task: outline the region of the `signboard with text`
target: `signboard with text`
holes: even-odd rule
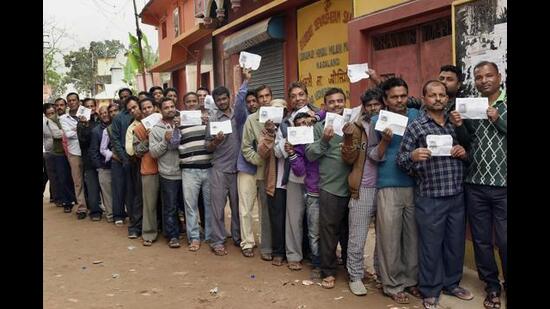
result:
[[[328,88],[335,87],[342,88],[349,99],[349,80],[347,74],[348,57],[347,40],[347,24],[352,18],[352,0],[322,0],[305,7],[297,11],[299,79],[307,85],[311,102],[318,106],[322,106],[324,94]],[[348,100],[346,106],[350,105]]]

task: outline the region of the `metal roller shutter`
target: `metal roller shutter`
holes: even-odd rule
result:
[[[265,84],[271,87],[273,95],[273,98],[277,98],[286,99],[284,80],[283,48],[283,42],[275,40],[271,40],[245,50],[252,53],[262,56],[260,66],[258,70],[252,72],[252,81],[249,85],[249,89],[254,89],[260,85]]]

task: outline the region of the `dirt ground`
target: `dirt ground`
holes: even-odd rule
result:
[[[345,277],[344,268],[340,265],[335,288],[327,291],[316,284],[305,286],[301,281],[309,279],[311,268],[306,264],[302,271],[294,272],[285,266],[276,267],[260,259],[258,248],[254,258],[245,258],[230,240],[225,243],[230,254],[223,257],[215,256],[204,243],[198,252],[189,252],[186,246],[176,249],[169,249],[163,236],[150,247],[143,247],[140,239],[132,240],[127,238],[127,226],[117,227],[104,221],[93,222],[88,219],[78,221],[74,213],[65,214],[61,208],[47,202],[49,198],[45,196],[43,206],[43,308],[248,308],[385,308],[398,309],[421,308],[420,302],[412,297],[409,305],[398,305],[388,298],[381,295],[372,283],[367,283],[368,295],[364,297],[354,296],[349,290]],[[460,306],[446,305],[441,308],[481,308],[482,294],[474,292],[477,302],[461,302]],[[368,238],[366,252],[367,258],[366,262],[372,272],[372,261],[373,239],[371,230]],[[217,287],[217,293],[209,292]]]

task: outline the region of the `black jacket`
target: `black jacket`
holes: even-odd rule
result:
[[[81,122],[78,123],[77,128],[77,134],[81,150],[81,155],[83,163],[83,170],[95,169],[91,159],[89,148],[90,148],[91,137],[91,133],[94,128],[99,125],[99,119],[94,115],[90,121],[88,126],[84,126]]]

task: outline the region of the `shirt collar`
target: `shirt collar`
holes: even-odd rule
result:
[[[437,124],[430,115],[426,112],[419,114],[419,122],[422,122],[420,123],[425,124],[431,121]],[[448,122],[449,121],[447,113],[444,113],[444,127]]]
[[[495,106],[497,103],[502,102],[506,100],[506,90],[504,89],[499,90],[501,91],[501,92],[498,98],[493,102],[492,106]]]
[[[215,118],[218,120],[222,119],[223,117],[227,117],[230,119],[232,119],[234,115],[234,111],[230,106],[230,110],[231,112],[229,117],[225,114],[225,113],[219,110],[216,111]]]

